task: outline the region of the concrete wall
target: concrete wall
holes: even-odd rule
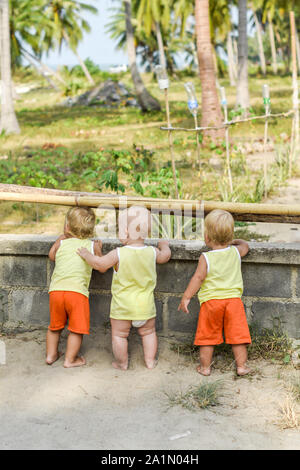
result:
[[[300,338],[300,245],[287,244],[283,245],[276,244],[250,243],[250,253],[243,259],[242,267],[244,282],[244,294],[243,299],[246,310],[248,321],[256,323],[262,327],[272,328],[279,324],[292,338]],[[56,238],[27,235],[0,235],[0,324],[5,328],[14,328],[43,327],[47,326],[49,317],[47,288],[49,284],[54,265],[47,257],[49,249]],[[194,333],[199,309],[199,304],[196,297],[191,300],[190,316],[177,311],[180,298],[195,270],[200,253],[206,249],[202,244],[187,243],[171,241],[172,257],[169,264],[158,266],[158,281],[156,290],[157,328],[163,335],[173,332]],[[110,290],[112,271],[102,274],[93,271],[90,287],[91,326],[101,326],[109,321]],[[106,240],[104,244],[104,253],[119,245],[117,240]]]

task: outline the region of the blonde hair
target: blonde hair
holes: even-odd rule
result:
[[[131,206],[130,208],[120,211],[119,216],[119,239],[125,239],[128,237],[134,240],[140,238],[144,239],[148,237],[151,226],[151,215],[149,210],[142,206]]]
[[[234,234],[234,220],[232,216],[229,212],[223,210],[217,209],[212,211],[206,216],[204,224],[205,226],[205,232],[208,238],[211,242],[216,243],[223,245],[227,244],[233,240]]]
[[[67,230],[69,234],[77,238],[82,239],[90,238],[94,235],[94,231],[95,225],[96,220],[94,211],[88,207],[73,207],[66,213],[65,224],[68,224]]]

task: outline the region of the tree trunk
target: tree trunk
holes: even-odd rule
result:
[[[252,7],[257,34],[258,45],[259,53],[261,68],[263,75],[266,75],[266,64],[264,50],[263,48],[262,31],[261,25],[259,21],[255,11],[253,7]]]
[[[4,131],[9,134],[10,133],[20,134],[20,129],[14,109],[12,89],[11,67],[10,44],[9,17],[9,5],[8,0],[2,0],[0,3],[0,44],[1,78],[2,82],[1,97],[1,109],[0,132]]]
[[[68,45],[73,52],[76,56],[79,63],[88,81],[91,85],[95,85],[95,83],[88,70],[84,62],[79,55],[75,47],[74,50],[70,45],[70,40],[68,35],[64,29],[62,32],[62,33]]]
[[[167,69],[167,65],[165,56],[164,47],[161,31],[159,22],[155,22],[155,29],[157,40],[158,47],[160,60],[160,65],[165,69]]]
[[[58,91],[59,90],[55,83],[53,81],[44,71],[42,67],[39,68],[32,58],[31,59],[30,55],[23,51],[23,55],[28,62],[32,65],[37,72],[39,74],[43,76],[48,82],[51,87]]]
[[[276,76],[277,72],[277,57],[275,41],[273,26],[273,25],[270,13],[268,11],[268,22],[269,36],[271,49],[272,57],[272,64],[273,72]]]
[[[196,23],[195,28],[197,40],[197,48],[200,78],[202,90],[202,111],[201,126],[219,126],[223,122],[221,109],[218,96],[216,84],[216,78],[214,62],[210,34],[209,0],[196,0],[195,5],[195,17]],[[210,136],[224,138],[224,129],[207,131],[204,134]]]
[[[21,50],[23,54],[25,54],[38,63],[43,71],[45,72],[43,72],[46,76],[46,72],[55,77],[58,81],[64,85],[66,85],[66,83],[63,79],[58,73],[54,71],[49,67],[46,64],[42,63],[40,59],[21,47]]]
[[[300,71],[300,43],[298,34],[297,29],[295,29],[296,41],[296,51],[297,55],[298,67],[299,73]]]
[[[249,100],[248,77],[248,49],[247,26],[247,0],[239,0],[238,5],[239,13],[238,36],[238,71],[237,94],[237,105],[244,109],[246,112],[249,107]]]
[[[236,66],[234,59],[234,54],[233,50],[231,34],[229,33],[228,32],[227,39],[227,46],[228,64],[228,68],[230,83],[231,86],[235,86],[236,84],[237,73]]]
[[[126,21],[126,37],[128,57],[129,64],[132,80],[134,84],[137,99],[143,111],[157,110],[161,109],[160,103],[153,97],[150,94],[146,89],[143,82],[138,70],[136,62],[136,54],[134,40],[134,33],[131,18],[131,0],[124,0],[125,11]]]

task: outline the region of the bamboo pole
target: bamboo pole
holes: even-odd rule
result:
[[[229,183],[230,192],[233,193],[233,187],[231,171],[230,163],[230,159],[229,138],[229,134],[228,117],[227,101],[226,96],[225,88],[221,86],[220,90],[221,94],[221,103],[223,107],[224,113],[224,124],[226,124],[225,132],[226,152],[226,157],[227,171]]]
[[[294,120],[295,118],[294,127],[294,131],[295,133],[294,138],[293,153],[291,156],[294,161],[294,156],[297,152],[299,148],[299,108],[298,93],[297,70],[296,42],[296,32],[294,12],[292,10],[290,13],[291,41],[292,59],[292,72],[293,94],[293,98]]]
[[[264,138],[264,193],[265,199],[267,196],[268,187],[267,174],[267,157],[266,153],[268,136],[268,117],[270,113],[270,99],[269,88],[267,84],[263,84],[263,101],[265,109],[265,115]]]
[[[203,217],[202,209],[204,209],[204,216],[215,209],[222,209],[231,213],[236,220],[250,221],[290,223],[300,224],[300,204],[287,205],[273,204],[235,203],[215,201],[186,200],[132,197],[100,194],[98,196],[93,193],[76,193],[76,195],[64,194],[64,191],[60,191],[60,194],[51,194],[43,192],[43,188],[32,188],[32,192],[27,192],[28,186],[24,193],[21,185],[20,192],[13,192],[8,190],[9,185],[3,185],[7,188],[1,191],[1,184],[0,186],[0,201],[24,202],[50,204],[68,206],[88,206],[94,208],[103,208],[120,210],[131,206],[138,205],[145,207],[150,210],[157,213],[167,213],[182,214],[193,217]]]
[[[176,173],[176,169],[174,153],[173,144],[173,140],[171,132],[169,130],[168,135],[169,147],[171,158],[173,175],[175,190],[175,194],[177,199],[179,197],[178,190],[178,185]],[[164,92],[165,92],[166,113],[167,119],[167,124],[169,128],[171,127],[170,118],[169,104],[168,95],[168,88],[165,88]]]

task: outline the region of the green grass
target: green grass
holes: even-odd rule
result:
[[[20,96],[16,103],[16,110],[22,132],[19,136],[0,136],[0,157],[15,160],[17,169],[30,154],[40,155],[41,160],[45,159],[44,149],[52,147],[52,151],[47,154],[52,162],[59,161],[59,168],[68,168],[74,155],[84,155],[89,152],[110,151],[124,151],[132,153],[134,146],[143,147],[152,152],[152,165],[158,173],[162,167],[170,167],[171,160],[166,132],[160,129],[166,122],[164,96],[159,90],[154,77],[150,74],[144,74],[144,79],[150,92],[161,101],[162,108],[161,112],[144,113],[138,109],[122,106],[112,109],[84,106],[68,108],[60,106],[65,97],[63,91],[50,90],[46,82],[28,69],[17,70],[14,78],[16,85],[20,83],[40,83],[40,87]],[[264,193],[262,170],[250,165],[251,155],[246,157],[236,150],[236,144],[263,138],[264,124],[262,120],[254,123],[240,124],[230,127],[231,153],[231,167],[234,192],[230,194],[226,172],[226,158],[224,142],[212,141],[201,145],[201,184],[196,152],[196,139],[194,133],[178,132],[173,134],[175,160],[182,186],[181,197],[190,199],[221,200],[239,202],[263,202]],[[262,84],[267,82],[270,87],[272,112],[286,111],[291,108],[292,98],[291,77],[276,77],[270,75],[265,78],[257,77],[250,77],[250,86],[251,104],[254,113],[263,113],[261,92]],[[193,118],[187,109],[186,96],[183,84],[189,77],[179,79],[172,79],[169,93],[171,120],[173,126],[194,127]],[[275,162],[269,166],[269,193],[274,194],[287,178],[287,164],[288,144],[284,146],[280,162]],[[278,146],[282,146],[281,133],[290,134],[291,119],[277,119],[269,122],[269,134]],[[226,87],[229,109],[235,109],[236,89],[229,86],[227,78],[220,78],[219,84]],[[127,194],[136,194],[129,185],[126,175],[121,178]],[[200,102],[201,88],[198,76],[190,77],[194,83]],[[92,189],[90,181],[83,180],[80,189],[88,191]],[[122,75],[121,80],[132,88],[129,73]],[[78,189],[78,182],[70,179],[70,189]],[[104,79],[100,71],[94,77],[98,82]],[[219,162],[219,168],[212,167],[211,158]],[[6,181],[8,175],[0,173],[0,181]],[[174,196],[174,188],[170,195]],[[256,237],[250,233],[251,239]]]

